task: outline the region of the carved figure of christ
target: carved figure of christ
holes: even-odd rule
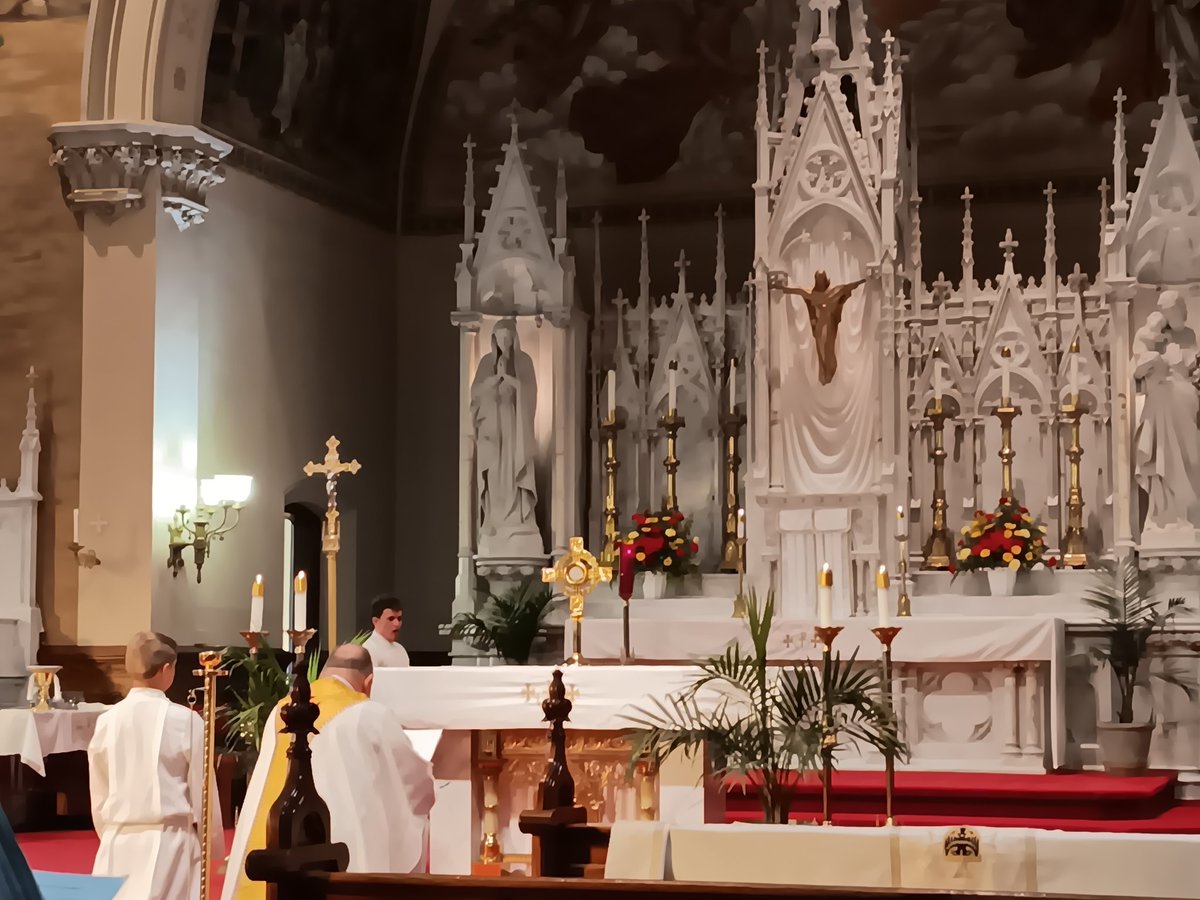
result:
[[[864,283],[865,279],[832,287],[825,271],[817,271],[814,277],[814,285],[811,290],[783,285],[778,288],[782,293],[802,296],[807,304],[810,324],[818,357],[818,372],[820,384],[827,385],[832,381],[837,368],[836,341],[844,305],[856,288]]]

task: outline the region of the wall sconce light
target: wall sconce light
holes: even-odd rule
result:
[[[184,567],[183,552],[190,546],[193,550],[197,584],[202,582],[202,568],[205,560],[211,552],[211,542],[220,540],[237,526],[241,510],[251,493],[253,478],[246,475],[218,475],[200,481],[200,499],[194,512],[183,505],[176,511],[169,528],[169,548],[168,567],[176,578]]]

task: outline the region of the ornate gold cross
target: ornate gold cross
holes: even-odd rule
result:
[[[583,537],[571,537],[568,551],[553,566],[542,569],[542,582],[556,585],[568,599],[569,613],[574,627],[575,647],[569,664],[582,664],[581,645],[581,633],[585,599],[599,583],[608,583],[612,577],[612,568],[601,564],[584,546]]]
[[[341,474],[357,474],[362,466],[356,459],[345,463],[340,458],[339,451],[340,441],[332,435],[326,443],[327,452],[322,463],[308,462],[303,469],[306,476],[325,474],[327,501],[327,507],[322,537],[323,551],[327,561],[327,578],[326,591],[328,599],[328,620],[326,627],[328,649],[332,651],[336,645],[337,623],[337,600],[336,558],[340,548],[340,528],[337,498],[337,480]]]

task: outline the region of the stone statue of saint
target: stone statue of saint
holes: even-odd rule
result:
[[[545,553],[536,518],[536,505],[534,419],[537,385],[531,357],[521,350],[515,318],[499,319],[491,333],[491,350],[480,362],[471,388],[470,409],[475,436],[477,483],[480,525],[479,554],[485,557],[540,557]]]
[[[819,381],[823,385],[830,384],[837,369],[836,340],[844,305],[857,287],[864,283],[865,279],[846,284],[831,286],[829,278],[823,270],[815,273],[813,290],[780,286],[779,290],[783,293],[803,296],[807,306],[810,324],[817,352]]]
[[[1186,325],[1187,313],[1185,301],[1176,291],[1168,290],[1160,295],[1157,309],[1136,333],[1133,342],[1134,375],[1138,385],[1140,411],[1135,438],[1136,478],[1148,498],[1145,529],[1186,529],[1192,532],[1200,526],[1200,395],[1194,381],[1197,364],[1197,345],[1195,333]]]

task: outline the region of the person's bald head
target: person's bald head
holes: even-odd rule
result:
[[[169,637],[160,633],[147,631],[136,633],[127,646],[125,657],[125,669],[136,685],[166,691],[174,681],[177,656],[177,643]]]
[[[369,695],[373,679],[373,663],[367,650],[359,644],[344,644],[335,648],[329,656],[321,673],[321,677],[337,676],[348,683],[351,687],[360,692]]]

